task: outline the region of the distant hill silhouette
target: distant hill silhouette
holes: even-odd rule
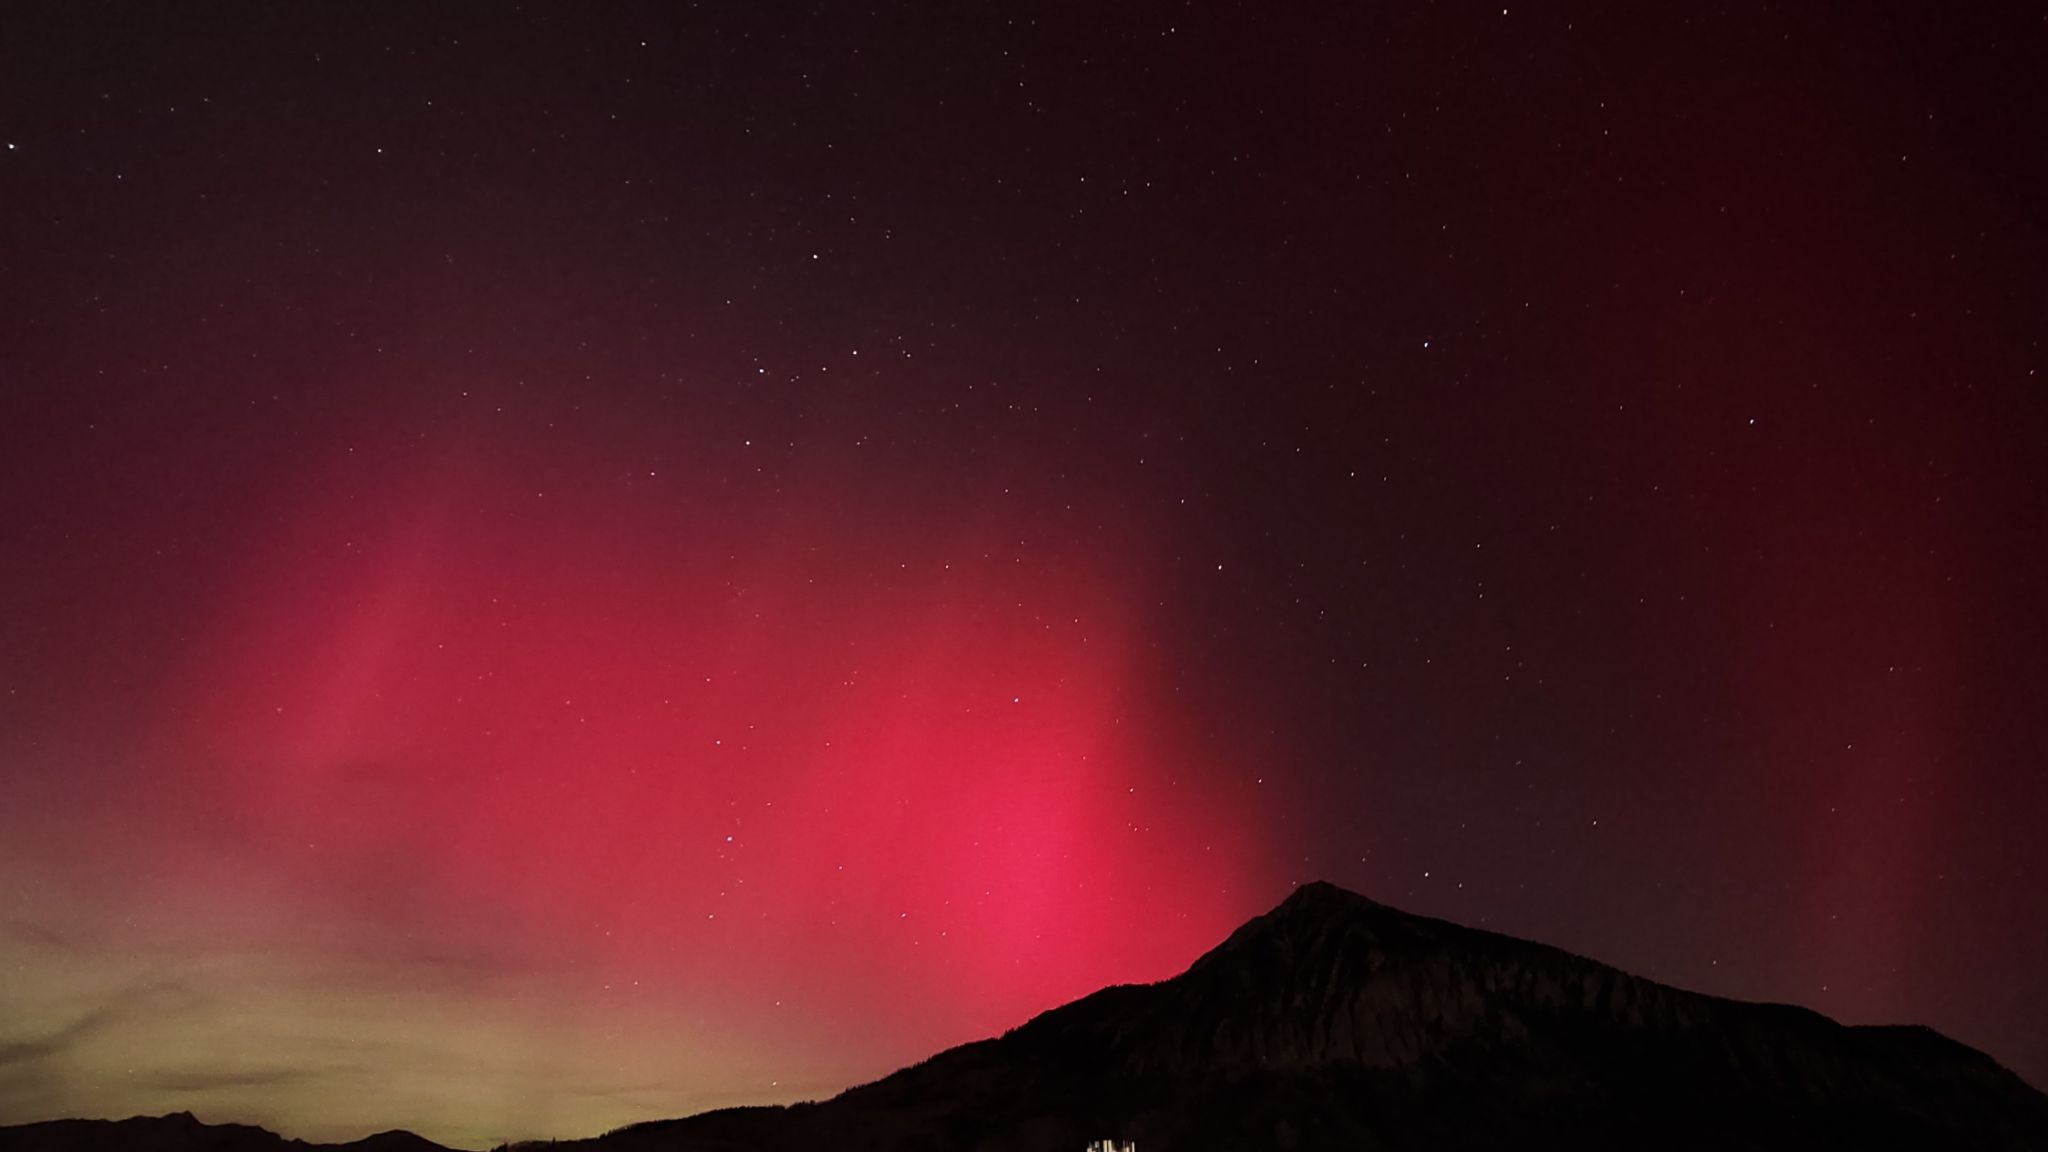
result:
[[[1142,1152],[1353,1149],[2048,1150],[2048,1099],[1983,1054],[1922,1027],[1846,1027],[1803,1008],[1732,1001],[1673,989],[1543,945],[1404,913],[1325,883],[1307,885],[1166,982],[1109,988],[1041,1015],[1000,1038],[965,1045],[822,1103],[723,1110],[551,1145],[556,1152],[788,1152],[826,1150],[1077,1152],[1099,1137],[1135,1140]],[[260,1129],[198,1127],[222,1135],[194,1142],[188,1117],[118,1123],[70,1121],[0,1130],[0,1152],[278,1152],[289,1143]],[[401,1132],[346,1146],[366,1152],[432,1152],[429,1143]]]
[[[446,1152],[442,1146],[406,1131],[388,1131],[343,1144],[314,1144],[286,1138],[260,1127],[236,1124],[211,1125],[200,1122],[188,1111],[157,1117],[140,1117],[118,1121],[68,1119],[0,1128],[0,1149],[10,1152],[275,1152]]]

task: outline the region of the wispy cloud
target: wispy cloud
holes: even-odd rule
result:
[[[212,1071],[181,1070],[157,1073],[144,1078],[143,1082],[150,1087],[169,1092],[184,1093],[201,1093],[224,1089],[251,1087],[273,1087],[306,1080],[319,1075],[315,1070],[303,1068],[266,1067],[249,1069]]]
[[[0,1039],[0,1068],[49,1059],[67,1052],[82,1042],[105,1030],[144,1017],[182,1011],[201,998],[193,989],[174,982],[156,982],[126,989],[62,1026],[37,1036],[15,1039]]]
[[[50,949],[66,952],[80,952],[80,945],[70,937],[44,924],[26,920],[12,919],[0,924],[0,938],[26,942]]]

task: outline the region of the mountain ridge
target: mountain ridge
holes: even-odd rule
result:
[[[59,1119],[0,1127],[0,1147],[10,1152],[88,1152],[99,1148],[127,1152],[461,1152],[402,1129],[387,1129],[347,1142],[321,1143],[287,1137],[260,1126],[233,1122],[214,1124],[199,1120],[191,1111],[180,1111],[154,1116],[138,1116],[121,1119]]]
[[[1648,1129],[1669,1147],[1686,1147],[1687,1127],[1710,1147],[1802,1148],[1837,1135],[1867,1147],[2048,1148],[2048,1100],[1987,1055],[1922,1026],[1847,1027],[1803,1006],[1737,1001],[1669,987],[1551,946],[1404,912],[1322,881],[1302,886],[1171,978],[1154,984],[1113,986],[1037,1015],[1001,1036],[960,1046],[818,1104],[714,1113],[609,1133],[604,1150],[782,1148],[773,1128],[809,1129],[815,1113],[846,1148],[1058,1148],[1109,1135],[1136,1136],[1151,1147],[1486,1147],[1542,1127],[1559,1147],[1634,1146]],[[1220,1100],[1235,1101],[1223,1116],[1192,1122]],[[846,1133],[872,1129],[877,1142],[844,1142]],[[1772,1127],[1795,1134],[1773,1144]]]
[[[1732,1000],[1664,985],[1555,947],[1401,911],[1325,882],[1314,882],[1244,924],[1174,977],[1151,984],[1114,985],[1038,1014],[1002,1035],[958,1046],[821,1102],[718,1110],[550,1144],[567,1152],[757,1152],[823,1148],[903,1152],[1075,1152],[1095,1138],[1135,1139],[1149,1152],[1220,1152],[1224,1149],[1622,1148],[1725,1149],[2048,1149],[2048,1099],[1987,1055],[1922,1025],[1846,1026],[1802,1006]],[[0,1152],[314,1152],[433,1152],[439,1146],[402,1132],[341,1145],[305,1145],[253,1128],[221,1143],[119,1141],[114,1129],[68,1130],[78,1141],[21,1140],[25,1127],[0,1130]],[[50,1125],[133,1123],[59,1120]]]

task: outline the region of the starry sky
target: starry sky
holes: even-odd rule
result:
[[[456,1145],[575,1134],[727,1104],[821,1097],[1110,983],[1165,978],[1300,882],[1322,877],[1407,909],[1544,940],[1685,988],[1938,1027],[2048,1085],[2047,483],[2048,25],[2030,5],[789,4],[692,4],[18,4],[0,19],[0,1121],[189,1110],[326,1140],[402,1125]]]

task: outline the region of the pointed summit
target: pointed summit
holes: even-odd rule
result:
[[[1359,907],[1376,908],[1381,906],[1368,898],[1325,880],[1314,880],[1299,886],[1268,914],[1269,916],[1285,914],[1293,916],[1312,915],[1327,915]]]
[[[1249,928],[1262,924],[1272,928],[1285,927],[1292,932],[1319,926],[1327,928],[1340,923],[1349,923],[1371,918],[1405,918],[1406,914],[1328,881],[1318,880],[1300,885],[1269,912],[1248,922],[1242,927]]]
[[[1230,982],[1271,987],[1301,979],[1353,981],[1366,975],[1354,969],[1390,944],[1419,939],[1434,922],[1411,916],[1323,880],[1301,885],[1272,910],[1245,923],[1226,940],[1194,963],[1187,977],[1229,969],[1235,972]]]

